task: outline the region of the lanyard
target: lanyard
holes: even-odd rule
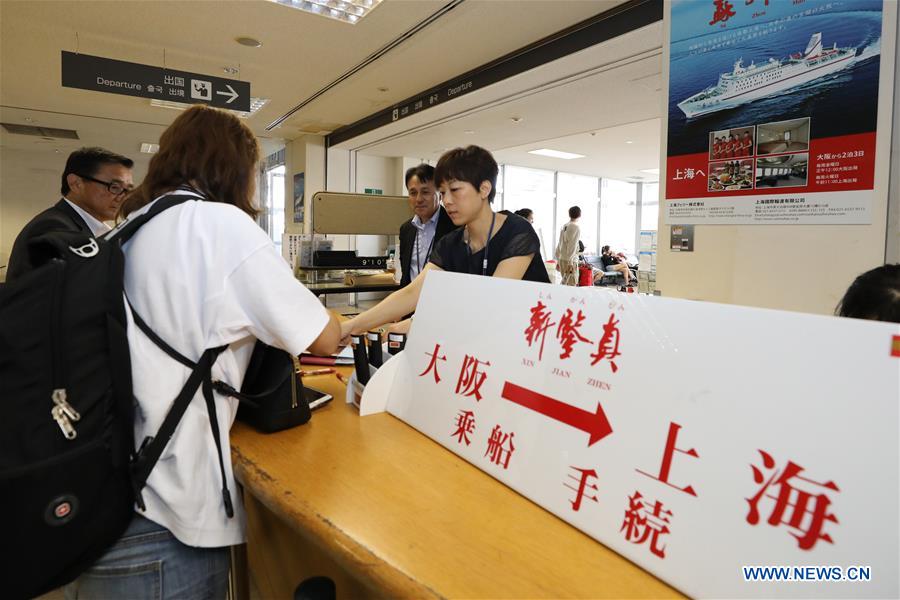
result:
[[[420,234],[424,234],[424,228],[420,231],[417,227],[416,232],[415,246],[416,258],[416,262],[418,269],[418,273],[421,273],[423,268],[420,250],[420,246],[419,242]],[[433,235],[426,254],[426,264],[431,254],[436,236],[436,227],[435,229],[435,234]]]
[[[489,250],[489,245],[491,240],[495,222],[496,213],[492,212],[492,220],[486,242],[484,248],[484,257],[482,263],[482,277],[487,274]],[[467,235],[466,244],[471,255],[471,248],[468,243],[468,229],[466,229],[466,237]]]

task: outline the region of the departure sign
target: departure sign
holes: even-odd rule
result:
[[[191,104],[197,103],[246,112],[250,110],[250,83],[199,74],[63,51],[62,56],[62,86],[67,87]]]

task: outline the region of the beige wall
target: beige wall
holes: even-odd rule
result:
[[[64,167],[66,156],[53,153],[40,152],[0,150],[0,164],[3,168],[0,172],[0,265],[6,265],[15,239],[25,224],[40,212],[56,203],[60,197],[60,175]],[[5,269],[0,272],[0,276],[5,273]]]
[[[888,231],[888,204],[892,103],[896,87],[893,78],[895,67],[890,57],[896,55],[896,48],[883,36],[879,106],[876,182],[872,203],[872,223],[868,225],[740,225],[695,225],[694,253],[682,253],[669,251],[670,231],[661,202],[657,264],[657,289],[665,296],[823,314],[831,314],[848,286],[858,274],[885,263],[887,243],[896,246],[897,218]],[[896,3],[885,3],[885,27],[896,28],[897,18]],[[660,172],[665,173],[665,157],[666,123],[664,118],[662,137],[663,142]],[[664,58],[664,89],[668,89],[668,54]],[[660,193],[664,195],[665,178],[660,183]],[[668,37],[669,26],[663,28]],[[667,38],[663,46],[667,53]]]

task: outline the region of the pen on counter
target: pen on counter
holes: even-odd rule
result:
[[[310,376],[330,374],[336,372],[331,368],[322,368],[324,369],[304,370],[300,370],[299,373],[302,376]]]
[[[340,373],[336,372],[334,373],[338,380],[345,385],[349,385],[349,379],[348,379],[343,375]]]

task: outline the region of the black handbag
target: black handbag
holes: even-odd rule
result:
[[[301,425],[310,420],[311,412],[305,397],[297,359],[287,352],[257,341],[250,360],[240,392],[222,381],[213,382],[213,387],[222,394],[237,398],[240,402],[237,418],[263,432],[268,433],[279,431]]]

